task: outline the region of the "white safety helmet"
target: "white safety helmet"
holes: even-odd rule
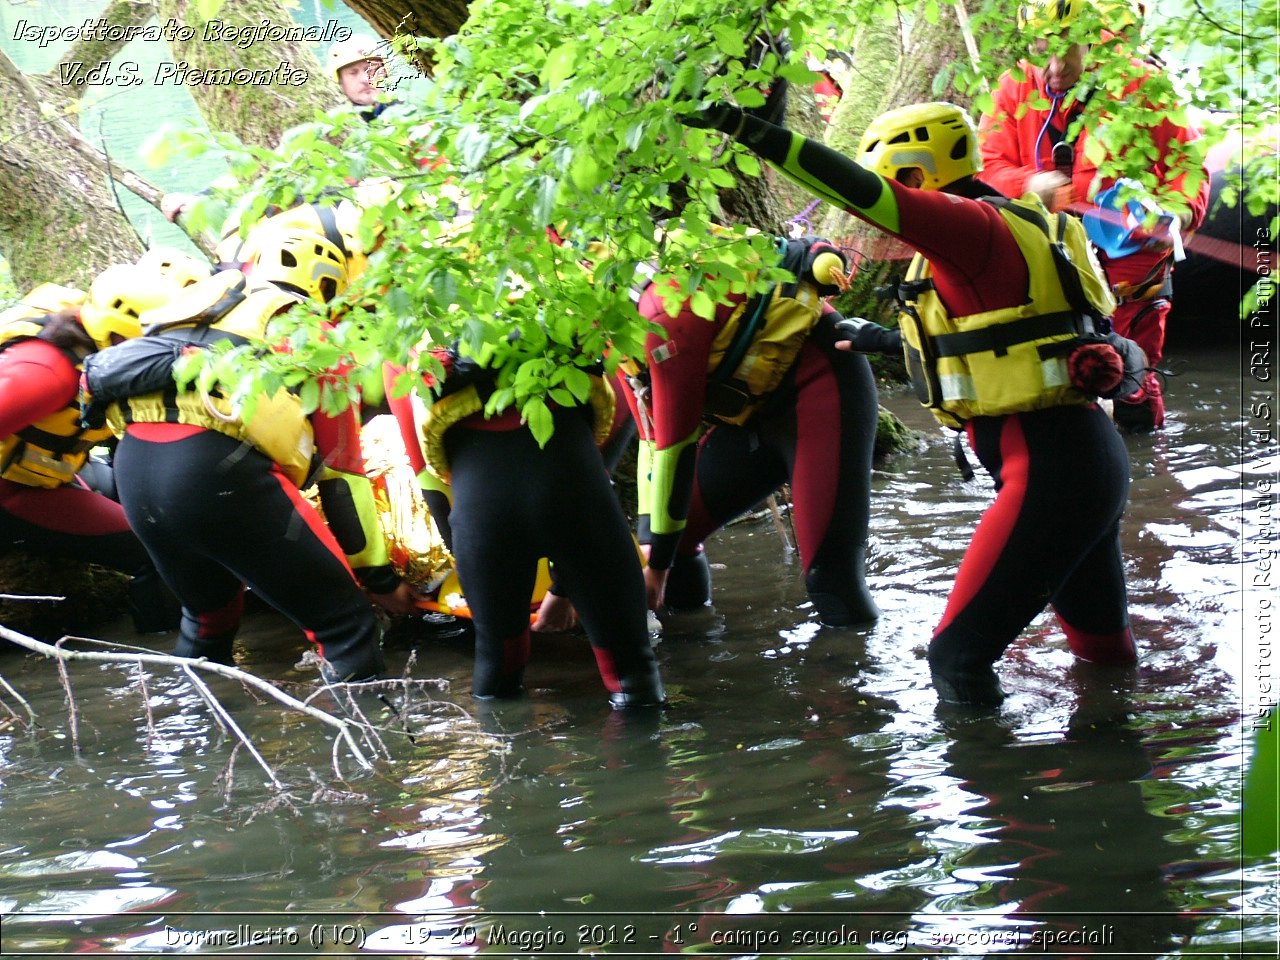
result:
[[[345,66],[365,60],[385,61],[386,57],[383,43],[371,35],[357,34],[336,43],[330,48],[326,55],[326,70],[335,82],[340,82],[340,72]]]

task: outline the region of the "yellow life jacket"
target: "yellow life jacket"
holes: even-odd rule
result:
[[[776,243],[782,266],[797,276],[795,281],[776,285],[771,291],[739,304],[715,336],[708,357],[708,377],[704,417],[739,426],[749,420],[781,384],[823,312],[823,297],[838,291],[831,283],[815,278],[812,267],[820,251],[835,252],[835,248],[821,237],[805,237],[794,239],[778,238]],[[640,375],[640,366],[630,359],[622,365],[630,376]]]
[[[174,387],[130,397],[111,404],[107,414],[108,424],[120,436],[129,423],[180,422],[210,429],[250,445],[281,467],[285,474],[301,488],[306,483],[313,470],[314,432],[298,397],[285,389],[257,398],[251,417],[247,417],[216,389],[207,392],[191,387],[180,390]],[[246,278],[236,271],[223,271],[188,288],[176,301],[142,315],[146,336],[165,336],[203,347],[219,339],[258,343],[265,342],[267,325],[275,315],[300,301],[299,297],[272,286],[246,289]]]
[[[997,206],[1029,267],[1029,290],[1023,304],[963,317],[950,317],[933,287],[929,262],[917,254],[897,292],[904,309],[899,319],[907,368],[918,399],[944,425],[958,429],[971,417],[1003,415],[1057,406],[1089,403],[1094,399],[1070,384],[1066,359],[1081,337],[1105,329],[1100,326],[1115,311],[1115,302],[1079,220],[1064,213],[1050,214],[1032,194],[1018,200],[983,198]]]
[[[813,283],[802,281],[791,286],[795,294],[787,297],[781,284],[768,294],[739,305],[714,339],[709,357],[709,374],[704,410],[706,416],[725,423],[739,425],[746,423],[780,386],[804,343],[822,315],[822,299]]]
[[[23,485],[50,489],[62,486],[72,481],[87,459],[91,449],[112,434],[108,428],[87,429],[81,428],[79,403],[74,398],[68,405],[0,441],[0,477]],[[77,309],[87,298],[82,291],[46,282],[36,287],[17,304],[0,314],[0,350],[38,335],[52,313]],[[68,356],[79,370],[83,356]]]
[[[444,392],[429,402],[422,402],[414,395],[415,418],[426,464],[431,473],[446,483],[450,482],[451,472],[445,448],[445,435],[448,429],[467,417],[483,411],[485,403],[480,384],[472,379],[451,391],[446,380]],[[612,431],[616,401],[616,396],[611,384],[599,374],[589,373],[590,389],[588,400],[592,415],[593,438],[598,446],[603,445]]]

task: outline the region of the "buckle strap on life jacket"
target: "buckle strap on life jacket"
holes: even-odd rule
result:
[[[1007,323],[996,324],[976,330],[938,335],[934,339],[936,357],[956,357],[987,351],[993,352],[997,357],[1005,356],[1011,346],[1058,335],[1077,334],[1081,332],[1081,319],[1075,312],[1059,312],[1023,318]]]
[[[985,201],[1016,216],[1040,229],[1049,241],[1053,260],[1063,292],[1068,302],[1083,315],[1097,322],[1100,328],[1110,319],[1101,315],[1085,294],[1077,268],[1064,247],[1064,239],[1067,229],[1067,214],[1062,212],[1053,215],[1057,231],[1051,228],[1048,220],[1039,213],[1020,204],[1014,203],[1007,198],[995,198],[987,197]]]
[[[16,431],[17,436],[28,443],[44,449],[59,457],[77,454],[86,453],[96,445],[97,441],[85,439],[81,433],[69,436],[51,433],[31,425]]]
[[[889,283],[875,288],[874,295],[880,301],[896,301],[900,307],[904,308],[924,294],[934,289],[933,277],[911,280],[899,277]]]

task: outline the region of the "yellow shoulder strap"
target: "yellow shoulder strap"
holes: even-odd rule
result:
[[[245,299],[246,277],[237,270],[224,270],[187,287],[174,299],[163,305],[144,312],[140,319],[145,334],[153,335],[171,327],[215,322]]]

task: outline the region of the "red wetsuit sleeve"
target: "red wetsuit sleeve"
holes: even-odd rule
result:
[[[1026,300],[1028,285],[1027,265],[999,212],[990,204],[946,193],[909,188],[886,179],[820,142],[747,115],[739,139],[784,174],[817,195],[913,247],[930,261],[939,296],[953,317],[1020,304]]]
[[[646,359],[649,375],[649,392],[644,412],[636,412],[642,438],[654,441],[652,459],[646,501],[637,505],[642,519],[642,541],[650,543],[650,565],[657,569],[668,567],[685,524],[694,480],[689,458],[693,456],[692,444],[699,434],[706,397],[711,348],[716,335],[736,307],[732,304],[718,306],[715,318],[710,321],[694,314],[686,301],[674,317],[667,315],[655,284],[650,286],[637,305],[642,317],[661,326],[667,335],[650,334],[646,342]]]
[[[318,410],[311,414],[310,418],[315,436],[316,449],[326,465],[335,470],[357,475],[364,475],[364,464],[359,432],[358,408],[349,405],[342,413],[330,415]]]
[[[412,469],[416,475],[422,472],[426,467],[423,451],[415,419],[411,393],[396,397],[397,379],[404,373],[404,369],[387,363],[384,367],[384,384],[388,407],[395,419]]]
[[[674,318],[668,315],[655,287],[651,285],[642,296],[638,308],[644,319],[661,325],[667,336],[651,333],[646,340],[645,351],[650,380],[649,416],[652,423],[650,439],[655,441],[657,452],[667,449],[685,440],[699,429],[706,392],[710,351],[716,334],[732,310],[732,306],[718,308],[716,321],[709,321],[694,314],[686,301]]]
[[[77,396],[79,374],[68,357],[51,344],[35,339],[16,343],[0,353],[0,438],[6,437],[66,407]]]

